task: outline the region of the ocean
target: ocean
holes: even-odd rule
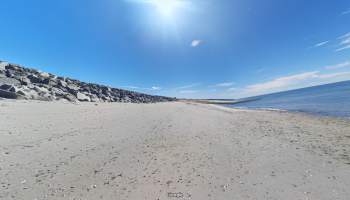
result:
[[[234,102],[265,98],[261,100],[231,105],[221,105],[223,106],[237,108],[271,110],[269,109],[283,110],[290,112],[299,112],[302,114],[314,115],[322,117],[338,117],[346,120],[350,119],[350,81],[343,81],[334,83],[310,87],[286,91],[262,95],[232,100]],[[230,102],[229,100],[224,102]]]

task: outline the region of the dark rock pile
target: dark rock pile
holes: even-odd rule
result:
[[[120,102],[143,103],[149,103],[162,102],[175,101],[178,99],[161,96],[156,96],[139,93],[105,86],[92,83],[81,82],[81,81],[74,79],[57,76],[49,73],[43,72],[41,70],[26,68],[16,64],[9,64],[0,60],[0,97],[12,99],[31,100],[36,100],[51,101],[56,100],[76,102],[82,101],[91,102]]]

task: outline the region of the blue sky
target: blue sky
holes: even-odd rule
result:
[[[150,94],[182,98],[217,98],[232,99],[346,80],[350,80],[350,0],[312,0],[306,1],[284,0],[190,0],[179,1],[171,0],[58,0],[54,1],[40,0],[33,1],[21,0],[0,1],[0,22],[1,26],[0,37],[0,60],[79,80]]]

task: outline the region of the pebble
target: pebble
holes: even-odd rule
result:
[[[3,170],[5,168],[2,166],[0,166],[0,170]]]

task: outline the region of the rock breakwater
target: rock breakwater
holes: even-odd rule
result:
[[[82,82],[76,79],[74,79],[58,76],[35,69],[26,68],[17,64],[9,64],[0,60],[0,97],[12,99],[27,100],[34,100],[51,101],[56,100],[77,102],[79,101],[84,102],[113,102],[136,103],[152,103],[161,102],[176,101],[177,99],[163,96],[149,95],[131,91],[119,89],[93,83]]]

